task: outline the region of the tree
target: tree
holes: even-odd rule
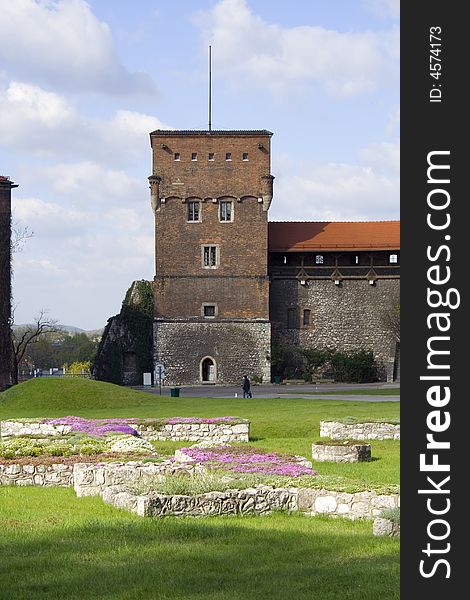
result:
[[[18,376],[19,366],[25,355],[29,347],[37,342],[48,333],[61,331],[57,321],[46,316],[46,310],[41,310],[34,323],[12,331],[12,362],[11,377],[13,385],[18,383]]]

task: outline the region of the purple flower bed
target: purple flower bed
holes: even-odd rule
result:
[[[215,446],[217,447],[203,448],[192,447],[180,449],[186,455],[201,463],[208,463],[217,468],[232,472],[243,473],[251,473],[269,475],[281,475],[291,477],[298,477],[302,475],[319,475],[311,468],[303,465],[293,456],[273,452],[268,453],[252,447]]]
[[[122,433],[130,435],[139,436],[137,432],[129,423],[136,423],[137,419],[128,419],[124,418],[118,419],[87,419],[75,416],[69,416],[45,421],[46,424],[61,425],[68,425],[72,427],[72,431],[75,431],[96,436],[103,436],[109,433]]]
[[[144,424],[147,422],[156,426],[168,424],[172,425],[181,423],[188,424],[214,423],[215,424],[232,424],[242,422],[240,418],[228,416],[210,418],[188,417],[178,417],[155,419],[120,418],[106,419],[87,419],[75,416],[69,416],[65,417],[43,421],[48,424],[63,425],[70,425],[73,431],[84,433],[97,436],[103,436],[109,433],[122,433],[136,436],[140,436],[134,427],[138,424]]]

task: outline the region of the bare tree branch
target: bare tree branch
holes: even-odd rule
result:
[[[12,373],[11,375],[13,383],[18,383],[18,374],[19,366],[24,357],[27,350],[30,345],[38,341],[40,337],[47,333],[61,332],[61,328],[57,320],[50,318],[46,316],[46,312],[43,308],[37,316],[34,323],[19,329],[12,329]]]
[[[34,232],[29,230],[28,226],[20,226],[17,221],[13,221],[11,227],[11,252],[16,253],[21,252],[26,241],[34,236]]]

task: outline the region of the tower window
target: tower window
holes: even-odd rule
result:
[[[231,161],[232,159],[232,153],[228,152],[227,154],[226,152],[226,156],[225,160],[227,161]]]
[[[214,153],[208,153],[208,160],[210,161],[214,161]]]
[[[303,314],[303,325],[304,327],[308,327],[310,325],[311,321],[311,310],[309,309],[304,309]]]
[[[190,222],[199,222],[200,220],[200,202],[198,201],[189,201],[187,204],[187,211],[188,209],[187,220]]]
[[[397,264],[398,262],[398,255],[396,254],[392,254],[390,255],[389,256],[389,264]]]
[[[202,313],[204,317],[215,317],[217,313],[217,308],[215,304],[208,304],[204,303],[202,307]]]
[[[197,161],[197,152],[196,154],[195,152],[191,154],[191,160],[193,161]]]
[[[315,258],[315,264],[320,265],[322,265],[324,263],[324,259],[323,255],[316,255]]]
[[[214,245],[206,245],[202,247],[202,260],[204,268],[217,268],[219,262],[218,251],[218,247]]]
[[[248,161],[248,153],[244,152],[246,153],[243,153],[243,161]]]
[[[219,218],[221,222],[231,222],[233,219],[233,206],[232,201],[221,201],[219,205]]]
[[[181,160],[181,156],[180,153],[176,152],[178,153],[174,153],[174,159],[175,161],[179,161]]]
[[[359,263],[359,255],[351,255],[351,264],[358,265]]]

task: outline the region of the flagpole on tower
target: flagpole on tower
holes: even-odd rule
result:
[[[209,91],[208,96],[209,109],[208,128],[209,132],[211,131],[212,121],[212,50],[210,45],[209,47]]]

